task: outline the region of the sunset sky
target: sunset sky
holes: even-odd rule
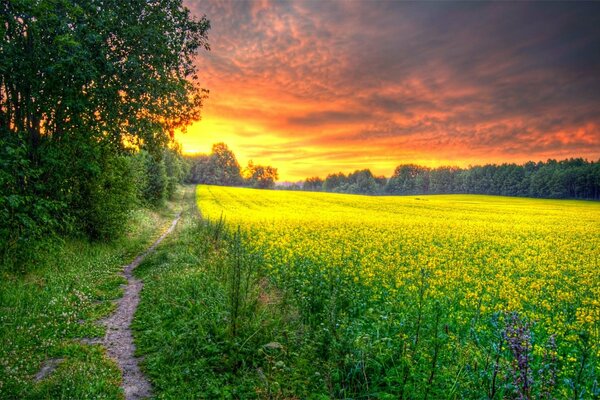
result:
[[[189,0],[185,3],[195,16],[207,15],[212,26],[208,36],[212,50],[198,55],[200,84],[210,92],[201,121],[189,127],[187,133],[176,135],[185,152],[209,152],[212,143],[226,142],[244,166],[249,160],[278,167],[281,180],[294,180],[341,171],[369,168],[375,173],[389,176],[399,163],[416,163],[430,166],[535,161],[551,158],[583,157],[596,160],[600,158],[600,3],[452,3],[442,2],[406,3],[375,1],[218,2]]]

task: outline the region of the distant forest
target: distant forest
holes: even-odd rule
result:
[[[380,195],[455,194],[481,194],[543,198],[600,199],[600,161],[592,162],[579,158],[559,161],[551,160],[544,162],[528,162],[522,165],[512,164],[473,166],[468,168],[448,167],[429,168],[412,164],[398,166],[390,178],[374,176],[369,169],[359,170],[347,175],[340,173],[328,175],[324,180],[318,177],[307,178],[299,189],[310,191]]]
[[[432,168],[412,164],[398,165],[390,179],[383,176],[375,176],[369,169],[357,170],[347,175],[341,172],[327,175],[325,179],[318,177],[312,177],[296,184],[285,186],[275,186],[278,176],[277,169],[270,166],[255,165],[251,161],[246,168],[241,168],[234,153],[223,143],[213,144],[211,153],[185,157],[190,170],[185,180],[189,183],[265,188],[373,195],[465,194],[482,194],[541,198],[586,199],[600,200],[600,161],[588,161],[581,158],[574,158],[557,161],[551,159],[545,162],[528,162],[524,164],[489,164],[464,168],[447,166]]]

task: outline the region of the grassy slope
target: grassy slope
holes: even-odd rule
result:
[[[123,267],[148,246],[170,222],[174,213],[171,206],[159,212],[140,210],[134,212],[125,237],[109,244],[70,240],[44,257],[36,267],[25,275],[2,273],[0,284],[0,399],[20,398],[65,398],[80,399],[121,398],[120,374],[116,365],[106,357],[102,346],[81,344],[81,338],[101,338],[105,332],[93,322],[110,314],[114,306],[111,300],[121,296],[120,286],[125,280],[119,275]],[[54,358],[62,360],[56,370],[46,378],[36,383],[34,378],[45,360]]]

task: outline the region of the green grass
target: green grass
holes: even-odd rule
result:
[[[0,284],[0,399],[55,399],[118,399],[124,397],[120,388],[120,373],[115,363],[107,357],[102,345],[90,345],[80,342],[84,338],[101,338],[105,331],[94,322],[110,313],[114,308],[113,300],[122,295],[120,285],[126,282],[120,275],[122,268],[149,245],[172,219],[173,211],[167,208],[157,212],[138,210],[132,213],[125,237],[108,244],[74,240],[69,240],[37,258],[41,261],[25,274],[2,272]],[[56,369],[44,379],[38,382],[33,378],[48,359],[61,359]]]
[[[262,279],[260,254],[252,254],[243,248],[243,242],[234,234],[222,230],[220,224],[200,220],[191,208],[183,217],[174,234],[167,238],[136,270],[136,275],[144,280],[144,287],[133,327],[138,353],[144,356],[143,368],[152,383],[156,397],[160,399],[207,398],[240,398],[245,399],[269,396],[278,384],[276,379],[284,366],[279,362],[286,351],[276,344],[284,339],[279,327],[286,326],[282,319],[288,310],[282,308],[273,289]],[[193,197],[190,202],[193,208]]]

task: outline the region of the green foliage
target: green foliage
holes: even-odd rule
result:
[[[182,184],[187,173],[187,164],[184,160],[178,147],[173,148],[168,148],[164,150],[164,158],[165,170],[167,178],[166,191],[166,196],[168,200],[173,200],[180,184]]]
[[[158,159],[150,155],[144,158],[146,162],[147,184],[143,189],[142,194],[143,199],[149,206],[159,207],[163,205],[167,197],[167,191],[168,179],[165,165],[162,159]]]
[[[401,165],[396,168],[386,187],[386,192],[393,194],[410,194],[427,193],[429,190],[429,168],[411,164],[409,165]]]
[[[257,165],[250,161],[244,171],[245,184],[250,187],[254,188],[265,189],[269,189],[274,187],[275,182],[278,178],[278,173],[276,168],[269,166]]]
[[[537,163],[529,162],[523,165],[509,164],[476,166],[465,169],[454,167],[442,167],[431,169],[415,165],[399,165],[386,185],[385,192],[391,194],[440,194],[461,193],[484,194],[549,198],[569,198],[600,199],[600,162],[589,162],[582,159],[570,159],[561,161],[552,160]]]
[[[136,274],[144,280],[145,286],[134,324],[137,349],[144,357],[143,367],[150,378],[158,398],[245,398],[314,398],[317,393],[328,394],[321,377],[314,375],[313,348],[309,347],[306,353],[295,353],[300,345],[312,346],[302,334],[298,310],[291,308],[277,288],[265,277],[261,252],[248,246],[249,240],[245,233],[227,228],[223,220],[212,221],[200,220],[192,214],[186,214],[178,227],[175,235],[170,237],[136,269]]]
[[[37,195],[41,184],[35,182],[42,174],[42,170],[33,166],[27,155],[27,147],[21,142],[1,129],[0,137],[0,262],[10,268],[20,267],[32,261],[39,250],[48,244],[49,235],[58,228],[61,221],[60,214],[65,210],[65,203],[45,196],[41,197]]]
[[[95,179],[90,180],[86,192],[88,196],[82,200],[89,205],[87,207],[81,206],[83,213],[79,220],[85,223],[82,227],[90,238],[104,240],[116,238],[124,233],[124,221],[128,221],[129,213],[136,204],[136,189],[132,182],[131,170],[132,161],[130,157],[122,156],[102,158],[102,164]]]
[[[212,146],[212,150],[209,155],[201,154],[185,157],[190,166],[188,174],[184,180],[189,183],[195,183],[226,186],[239,186],[243,185],[255,188],[273,188],[278,178],[277,168],[269,166],[255,165],[251,160],[247,166],[242,172],[234,153],[223,143],[217,143]]]
[[[346,183],[346,177],[344,173],[340,172],[339,173],[329,174],[326,178],[323,183],[323,191],[333,192]]]
[[[341,193],[364,194],[373,195],[382,193],[386,181],[384,177],[377,177],[372,174],[370,170],[367,169],[363,170],[357,170],[347,176],[341,172],[336,174],[329,174],[322,185],[322,190],[329,192]],[[316,178],[310,178],[314,181]]]
[[[40,239],[53,234],[84,234],[93,239],[111,239],[122,233],[122,219],[137,201],[131,194],[145,194],[144,201],[154,205],[162,204],[167,197],[172,197],[183,173],[183,164],[179,156],[165,152],[176,128],[182,128],[199,118],[200,106],[207,93],[194,83],[197,70],[192,58],[202,47],[208,49],[207,34],[210,24],[206,18],[194,20],[180,0],[170,0],[158,2],[139,1],[39,0],[0,1],[0,145],[0,177],[2,184],[0,191],[0,251],[5,261],[23,268]],[[156,161],[145,166],[146,180],[135,156],[132,161],[133,148],[148,151]]]
[[[242,184],[242,178],[240,166],[233,152],[223,143],[217,143],[212,146],[212,152],[208,155],[199,155],[188,157],[191,166],[186,181],[190,183],[196,183],[229,186],[238,186]]]
[[[131,158],[129,175],[130,183],[136,193],[136,202],[143,205],[156,208],[164,205],[166,200],[170,200],[174,199],[179,186],[183,181],[186,172],[187,166],[177,147],[164,149],[158,157],[153,155],[146,151],[140,151]]]
[[[426,194],[483,194],[547,198],[600,199],[600,161],[590,162],[579,158],[559,161],[553,160],[538,163],[530,162],[520,165],[515,164],[487,165],[464,168],[444,166],[436,168],[430,168],[412,164],[399,165],[389,179],[374,176],[369,170],[358,170],[346,176],[343,172],[328,175],[324,181],[317,177],[307,178],[303,185],[303,190],[358,194],[382,194],[403,195]]]
[[[185,159],[189,167],[188,172],[185,178],[185,183],[204,184],[213,180],[212,176],[213,176],[210,165],[210,156],[205,154],[199,154],[191,156],[186,156]]]
[[[176,237],[170,238],[135,271],[146,281],[139,310],[134,321],[138,350],[145,355],[144,366],[159,397],[166,398],[256,398],[255,387],[260,384],[260,377],[253,371],[262,365],[263,355],[256,351],[272,340],[272,321],[274,309],[271,305],[260,303],[259,266],[256,255],[247,252],[238,236],[222,230],[224,225],[217,223],[208,223],[187,217],[181,224]]]
[[[120,370],[113,362],[106,357],[103,348],[99,346],[86,346],[82,344],[65,344],[52,352],[60,362],[56,369],[45,379],[33,387],[30,393],[27,397],[33,399],[87,399],[91,400],[100,399],[120,399],[122,395],[120,384]]]
[[[233,186],[241,184],[241,176],[240,167],[234,154],[224,143],[217,143],[212,146],[209,163],[210,163],[214,179],[222,185]]]
[[[323,188],[323,181],[321,178],[317,177],[310,177],[312,178],[307,178],[304,182],[302,186],[302,190],[309,191],[321,191]]]

